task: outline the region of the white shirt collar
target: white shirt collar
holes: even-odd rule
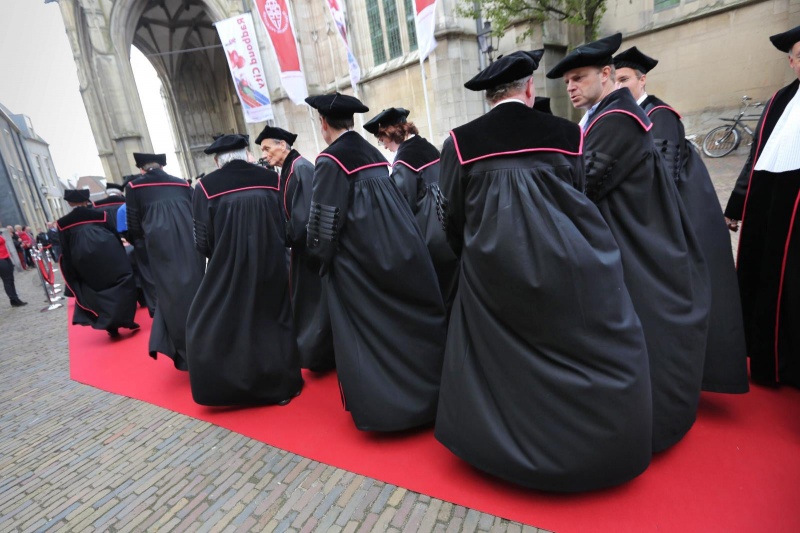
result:
[[[502,104],[513,102],[520,103],[526,106],[525,102],[519,99],[515,98],[508,98],[503,100],[502,100],[492,105],[492,109]]]
[[[641,106],[642,102],[648,97],[648,94],[645,92],[643,92],[641,96],[637,101],[637,104]]]

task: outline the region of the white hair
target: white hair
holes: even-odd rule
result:
[[[220,167],[234,160],[240,160],[247,161],[247,148],[242,148],[236,150],[220,153],[215,156],[215,160]]]
[[[486,90],[486,100],[491,104],[520,93],[524,91],[527,84],[533,76],[531,74],[530,76],[497,86]]]

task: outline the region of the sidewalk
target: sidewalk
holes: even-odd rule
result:
[[[135,400],[102,391],[70,381],[65,307],[44,313],[44,295],[35,271],[15,274],[17,290],[29,306],[11,309],[4,295],[0,295],[0,531],[184,531],[219,532],[250,531],[300,531],[485,532],[532,533],[540,530],[438,500],[297,456],[201,421]],[[726,202],[746,155],[743,150],[723,159],[705,159],[722,201]]]

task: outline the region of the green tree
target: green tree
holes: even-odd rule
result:
[[[589,42],[595,39],[599,23],[606,8],[605,4],[606,0],[459,0],[457,10],[461,15],[476,18],[481,17],[492,22],[492,33],[501,38],[510,26],[516,23],[527,21],[540,22],[550,19],[567,22],[571,24],[583,27],[584,41]],[[533,30],[529,29],[517,39],[522,40],[529,36]]]

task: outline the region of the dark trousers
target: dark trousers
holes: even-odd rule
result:
[[[15,288],[13,272],[14,274],[14,266],[10,259],[0,259],[0,278],[2,278],[4,289],[10,300],[10,301],[14,302],[19,300]]]

